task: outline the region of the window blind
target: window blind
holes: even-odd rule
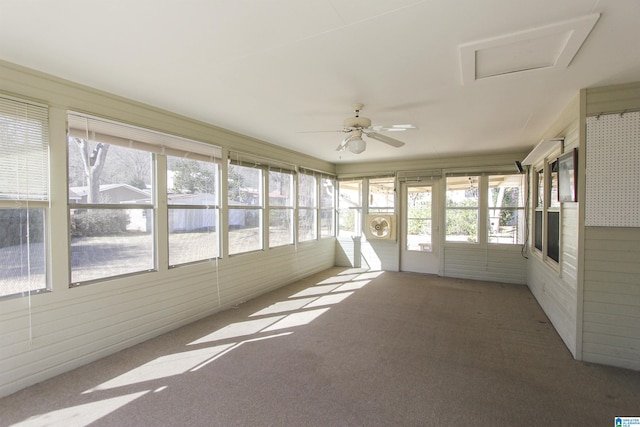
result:
[[[68,113],[68,137],[86,139],[111,145],[117,145],[150,152],[195,160],[215,162],[220,163],[221,159],[221,148],[214,145],[137,127],[114,122],[104,119],[83,115],[79,113]]]
[[[0,200],[25,200],[44,201],[48,200],[49,183],[48,179],[49,171],[48,161],[49,139],[48,112],[47,106],[34,104],[4,97],[0,97]]]
[[[434,179],[438,179],[442,177],[442,169],[435,169],[433,170],[420,170],[398,171],[397,176],[399,182],[418,182],[424,180]]]
[[[231,164],[240,166],[251,167],[285,173],[294,173],[297,167],[293,164],[281,161],[247,153],[235,151],[229,151],[229,160]]]

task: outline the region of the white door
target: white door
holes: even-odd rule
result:
[[[436,203],[438,199],[436,194],[437,186],[433,181],[423,181],[415,183],[401,183],[402,209],[400,245],[401,243],[400,266],[401,271],[405,271],[432,274],[438,274],[440,265],[439,258],[441,250],[439,239]]]

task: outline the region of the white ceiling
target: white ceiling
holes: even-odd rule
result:
[[[336,163],[525,150],[535,145],[552,120],[582,88],[640,80],[640,1],[636,0],[270,0],[115,0],[97,2],[82,0],[0,0],[0,59],[25,66],[158,107]],[[461,46],[544,28],[596,13],[602,14],[569,66],[551,67],[470,81],[462,79]],[[299,133],[305,131],[341,129],[343,119],[352,115],[353,103],[365,103],[362,115],[370,118],[375,126],[409,122],[419,129],[390,135],[406,142],[405,147],[395,148],[370,139],[367,150],[359,155],[334,151],[344,135],[337,133]],[[550,44],[543,41],[523,44],[523,49]],[[515,57],[522,56],[509,48],[502,50]],[[544,56],[533,50],[532,58]],[[511,59],[501,58],[501,66]]]

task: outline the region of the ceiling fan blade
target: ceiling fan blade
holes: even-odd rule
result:
[[[411,124],[395,124],[388,126],[380,125],[374,126],[370,129],[376,132],[384,131],[387,132],[401,132],[403,131],[417,129],[417,127]]]
[[[403,142],[387,136],[385,135],[374,132],[367,132],[366,135],[371,138],[382,142],[395,147],[401,147],[405,145],[405,143]]]
[[[351,135],[349,135],[345,137],[340,144],[336,149],[336,151],[344,151],[346,148],[351,137]]]

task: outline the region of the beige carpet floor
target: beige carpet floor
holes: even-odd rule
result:
[[[522,286],[403,273],[371,272],[333,268],[116,354],[0,399],[0,425],[121,426],[574,426],[611,426],[615,416],[640,416],[640,372],[602,366],[575,361],[526,287]]]

